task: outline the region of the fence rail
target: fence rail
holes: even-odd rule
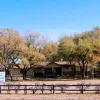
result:
[[[41,94],[48,93],[53,93],[51,94],[58,93],[81,93],[81,94],[89,92],[90,94],[90,92],[95,93],[100,93],[100,84],[93,84],[95,85],[91,84],[73,84],[75,85],[64,84],[50,85],[44,84],[38,85],[40,84],[31,85],[27,85],[13,84],[7,84],[3,85],[0,85],[0,94],[5,93],[9,93],[7,94],[14,93],[19,94],[17,93],[22,93],[26,94],[31,93],[35,94],[36,93],[43,93]]]

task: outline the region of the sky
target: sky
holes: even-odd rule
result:
[[[38,32],[43,36],[51,37],[49,38],[52,40],[57,41],[57,40],[60,36],[67,35],[71,36],[77,33],[87,31],[93,29],[93,27],[98,26],[100,26],[100,0],[0,0],[0,28],[11,28],[15,30],[17,30],[22,34],[20,35],[25,35],[25,31],[29,29],[30,29],[34,32]]]

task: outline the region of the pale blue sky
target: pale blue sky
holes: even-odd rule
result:
[[[0,0],[0,27],[5,28],[12,28],[21,32],[22,35],[24,35],[26,29],[31,29],[35,32],[40,32],[41,35],[51,37],[51,39],[56,41],[59,36],[64,35],[71,35],[78,32],[82,32],[83,31],[92,29],[95,26],[100,26],[100,0]]]

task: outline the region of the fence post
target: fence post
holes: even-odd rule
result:
[[[84,89],[83,87],[85,86],[82,84],[81,92],[83,95]]]
[[[27,85],[25,85],[24,88],[24,94],[27,94]]]
[[[0,95],[1,93],[1,84],[0,86]]]
[[[54,84],[53,86],[53,95],[54,93]]]
[[[44,90],[44,85],[40,85],[42,86],[42,95]]]
[[[33,94],[35,94],[35,90],[33,88]]]

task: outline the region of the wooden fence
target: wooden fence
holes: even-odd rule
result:
[[[42,85],[37,84],[31,85],[27,85],[13,84],[3,84],[5,85],[0,85],[0,94],[4,94],[6,93],[11,94],[9,93],[14,93],[19,94],[17,93],[22,93],[26,94],[31,93],[35,94],[36,93],[43,93],[41,94],[48,93],[53,93],[51,94],[58,93],[82,93],[80,94],[87,93],[92,93],[90,92],[95,93],[100,93],[100,84],[90,85],[92,84],[79,84],[71,85],[65,84],[51,85],[42,84]]]

